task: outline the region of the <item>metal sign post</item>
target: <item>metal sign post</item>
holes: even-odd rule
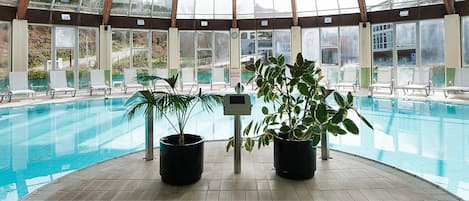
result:
[[[239,174],[241,171],[241,123],[240,116],[241,115],[237,114],[234,119],[234,127],[235,131],[234,136],[234,172],[235,174]],[[243,90],[242,84],[238,82],[238,83],[235,88],[237,94],[241,94],[241,93]]]
[[[251,110],[252,106],[249,94],[240,94],[243,90],[243,86],[239,83],[235,86],[236,94],[226,94],[224,97],[224,103],[223,101],[224,109],[224,115],[234,115],[234,145],[233,143],[234,149],[234,173],[238,175],[241,171],[241,145],[242,141],[241,134],[241,122],[240,115],[251,115]]]

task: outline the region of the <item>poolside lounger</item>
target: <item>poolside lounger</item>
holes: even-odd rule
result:
[[[130,88],[144,88],[143,85],[138,83],[137,78],[137,73],[136,69],[125,69],[125,68],[123,69],[124,75],[123,85],[124,93],[127,93],[127,90]]]
[[[10,72],[9,75],[9,83],[7,95],[8,97],[8,102],[11,102],[11,99],[13,95],[20,94],[25,94],[29,96],[30,93],[33,99],[34,99],[35,94],[34,90],[29,89],[28,84],[28,79],[27,72]],[[3,97],[2,95],[2,99],[3,101]]]
[[[224,86],[222,87],[226,88],[226,84],[224,75],[225,71],[225,69],[224,68],[216,67],[214,68],[212,68],[212,74],[211,85],[211,89],[213,89],[213,86]]]
[[[89,85],[90,96],[92,96],[93,90],[103,90],[105,96],[111,94],[111,88],[105,81],[104,71],[102,70],[91,70],[90,73],[90,87]]]
[[[71,87],[68,87],[66,77],[66,72],[64,71],[50,71],[49,74],[49,89],[48,93],[51,93],[51,98],[54,98],[56,92],[63,92],[68,93],[66,92],[71,92],[73,98],[76,94],[76,89]]]
[[[427,97],[428,96],[430,95],[432,89],[434,94],[434,87],[432,86],[432,82],[430,79],[430,68],[425,68],[421,67],[419,68],[414,68],[412,72],[412,80],[408,82],[408,84],[403,86],[402,88],[406,96],[409,90],[424,90]]]
[[[450,93],[460,93],[469,92],[469,78],[468,80],[469,72],[469,68],[459,68],[455,69],[455,78],[454,83],[450,82],[451,83],[449,84],[454,86],[449,86],[444,89],[444,93],[445,97],[448,97]]]
[[[357,67],[344,67],[343,70],[343,79],[339,81],[336,85],[336,89],[339,90],[341,86],[343,88],[348,87],[352,87],[353,91],[355,92],[358,88],[357,69]]]
[[[153,83],[153,87],[155,91],[158,88],[165,88],[170,86],[163,80],[154,80]],[[166,69],[156,69],[156,76],[163,78],[168,78],[169,76],[168,69],[164,68]]]
[[[391,94],[393,93],[394,83],[392,77],[392,68],[388,67],[383,67],[385,68],[378,68],[376,72],[377,72],[377,77],[373,79],[373,85],[372,83],[369,87],[370,94],[373,95],[374,91],[383,88],[389,88]]]
[[[195,86],[197,87],[197,82],[195,78],[195,75],[194,68],[182,68],[182,87],[184,91],[185,86],[190,86],[191,88],[190,88],[191,90],[194,85]]]

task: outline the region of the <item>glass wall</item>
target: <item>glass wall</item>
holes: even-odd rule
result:
[[[285,63],[290,63],[291,59],[291,49],[291,37],[290,30],[260,30],[256,31],[241,31],[241,56],[240,60],[241,66],[241,81],[245,84],[252,75],[252,73],[246,70],[247,66],[254,63],[257,59],[261,59],[264,63],[268,64],[268,57],[273,56],[285,55]]]
[[[43,91],[47,90],[48,82],[48,74],[47,70],[52,68],[52,27],[48,26],[38,25],[29,25],[28,30],[28,75],[29,83],[35,91]]]
[[[380,24],[372,26],[372,40],[373,62],[373,66],[378,67],[383,66],[387,66],[389,67],[393,66],[393,24]]]
[[[130,67],[131,54],[130,43],[130,30],[113,30],[112,33],[112,56],[111,54],[112,60],[112,81],[113,81],[112,85],[115,86],[119,83],[121,83],[123,79],[123,69]]]
[[[302,53],[304,58],[309,60],[316,61],[316,66],[319,66],[321,60],[320,55],[321,55],[319,51],[320,47],[319,41],[319,29],[317,28],[306,28],[302,29]]]
[[[0,22],[0,91],[2,92],[6,91],[8,83],[8,74],[10,71],[10,40],[10,23],[8,22]]]
[[[339,78],[339,73],[338,75],[339,69],[339,32],[338,27],[330,27],[326,28],[320,28],[320,42],[321,62],[321,66],[323,74],[326,80],[329,85],[334,85],[338,82]]]
[[[463,65],[465,67],[469,67],[469,17],[463,17],[462,20],[462,28],[461,26],[462,34],[462,45]]]
[[[225,68],[224,79],[227,83],[229,79],[228,75],[230,60],[230,47],[229,32],[225,31],[180,31],[180,58],[181,68],[193,68],[196,73],[196,79],[199,84],[210,84],[212,80],[212,68]]]
[[[79,27],[78,32],[78,50],[79,56],[78,54],[79,80],[79,85],[80,89],[88,88],[90,80],[90,70],[94,69],[98,69],[98,42],[97,37],[98,39],[98,29],[94,28],[89,28]]]
[[[67,26],[53,26],[54,35],[53,51],[52,60],[54,60],[55,55],[55,67],[53,63],[47,66],[47,70],[63,70],[66,72],[67,84],[70,87],[75,87],[75,82],[74,84],[75,79],[74,72],[76,68],[75,59],[77,53],[75,48],[76,44],[76,37],[77,27]]]
[[[444,19],[437,19],[435,20],[428,20],[420,21],[420,58],[421,66],[426,67],[430,67],[432,72],[431,79],[435,87],[445,87],[445,63],[444,28]]]

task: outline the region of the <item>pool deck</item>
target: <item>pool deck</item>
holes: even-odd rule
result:
[[[225,141],[207,142],[205,146],[205,155],[204,172],[201,180],[192,185],[184,186],[172,186],[162,183],[159,174],[159,150],[155,149],[155,161],[143,161],[144,152],[138,152],[112,159],[67,175],[47,185],[28,195],[24,200],[345,200],[354,200],[358,201],[375,200],[457,200],[459,199],[432,184],[391,167],[355,156],[333,151],[331,153],[332,159],[324,161],[320,159],[318,150],[317,170],[314,178],[300,181],[288,180],[276,176],[273,166],[273,159],[272,146],[249,153],[243,151],[242,158],[242,174],[233,174],[233,151],[225,152]]]

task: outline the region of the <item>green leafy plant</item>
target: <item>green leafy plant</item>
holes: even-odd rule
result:
[[[223,96],[215,94],[203,93],[201,89],[195,92],[190,91],[186,93],[179,92],[176,86],[178,78],[178,74],[177,74],[168,78],[162,78],[157,76],[143,75],[137,78],[142,81],[157,80],[162,80],[168,84],[167,90],[161,91],[140,91],[135,93],[128,99],[124,105],[126,108],[126,115],[129,120],[134,118],[137,113],[142,110],[145,118],[155,115],[159,119],[165,119],[179,136],[179,140],[178,141],[181,146],[186,141],[184,140],[185,128],[190,118],[193,111],[200,105],[203,111],[212,112],[215,107],[223,102]],[[175,119],[170,118],[174,115]]]
[[[270,109],[266,106],[262,107],[262,113],[266,116],[259,122],[251,121],[246,127],[243,132],[244,137],[243,143],[245,150],[252,151],[257,140],[258,148],[268,145],[276,137],[280,137],[286,139],[303,141],[311,139],[316,146],[320,141],[322,133],[326,131],[334,135],[343,135],[349,133],[358,134],[359,130],[357,126],[348,116],[350,111],[355,112],[362,121],[369,127],[373,129],[373,127],[353,106],[353,96],[349,91],[345,97],[336,92],[332,92],[337,106],[330,105],[326,100],[327,96],[333,91],[327,89],[323,86],[319,85],[319,81],[323,78],[320,68],[315,67],[315,62],[304,59],[300,52],[297,57],[294,65],[285,64],[285,59],[283,55],[269,58],[270,64],[264,65],[259,59],[254,64],[247,67],[247,70],[251,71],[255,74],[250,78],[249,82],[255,82],[257,89],[257,97],[270,105]],[[232,138],[227,145],[227,150],[234,145]]]

